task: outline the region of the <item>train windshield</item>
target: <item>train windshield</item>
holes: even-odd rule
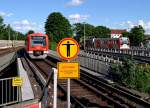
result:
[[[129,44],[129,42],[128,38],[123,38],[125,37],[121,38],[122,45],[123,44]]]
[[[46,37],[44,36],[32,36],[31,45],[34,46],[38,46],[36,45],[41,46],[46,46]]]

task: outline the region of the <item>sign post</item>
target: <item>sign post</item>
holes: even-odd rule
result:
[[[54,73],[54,96],[53,100],[54,98],[53,103],[53,108],[57,108],[57,70],[54,68],[53,67]]]
[[[67,92],[68,90],[67,99],[67,104],[68,108],[70,108],[70,78],[68,78],[67,81],[68,81],[67,84]]]
[[[70,82],[71,84],[70,79],[75,79],[79,78],[80,74],[79,76],[79,63],[77,62],[70,62],[70,60],[75,59],[79,52],[79,46],[77,42],[72,38],[65,38],[63,39],[59,42],[59,43],[57,47],[57,51],[61,57],[62,58],[65,60],[69,61],[67,62],[61,62],[57,63],[58,71],[58,78],[61,79],[67,79],[67,92],[68,90],[67,95],[67,108],[70,108]]]

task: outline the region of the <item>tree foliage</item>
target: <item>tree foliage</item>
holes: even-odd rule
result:
[[[0,15],[0,40],[9,40],[7,39],[13,40],[17,39],[18,40],[25,40],[26,37],[23,35],[25,34],[23,34],[12,29],[13,28],[9,25],[10,24],[6,25],[3,23],[3,19]]]
[[[129,37],[130,36],[130,32],[123,32],[122,35],[122,37]]]
[[[134,46],[138,46],[142,41],[143,43],[143,41],[145,37],[144,32],[145,34],[145,32],[142,26],[138,25],[140,26],[136,26],[131,29],[130,32],[125,32],[121,34],[124,35],[122,36],[129,37],[131,45]]]
[[[70,23],[69,22],[61,13],[57,12],[55,12],[51,13],[48,17],[46,22],[45,23],[45,28],[46,34],[48,34],[50,39],[53,41],[57,42],[58,43],[62,38],[69,37],[73,36],[73,34]]]
[[[94,28],[94,33],[93,33],[96,38],[110,38],[110,36],[111,30],[108,28],[104,26],[98,26]]]
[[[90,24],[86,23],[82,24],[84,23],[77,23],[73,25],[74,27],[73,31],[75,31],[76,35],[75,39],[79,42],[81,37],[84,37],[84,34],[87,38],[87,36],[93,36],[94,34],[93,35],[94,27],[94,26]],[[85,34],[84,33],[85,30]]]
[[[145,32],[142,26],[138,25],[140,26],[135,26],[135,27],[131,29],[129,37],[131,42],[134,44],[132,45],[139,45],[144,39],[145,35],[144,34]]]
[[[26,33],[29,34],[36,33],[32,30],[30,30]]]
[[[73,25],[73,31],[74,31],[76,35],[75,39],[78,41],[84,36],[84,29],[85,31],[85,37],[89,37],[90,36],[98,38],[109,38],[110,36],[111,30],[108,28],[104,26],[96,26],[96,27],[90,24],[86,23],[77,23]]]
[[[146,66],[140,66],[136,64],[135,63],[133,59],[124,59],[123,65],[117,64],[112,65],[110,69],[110,76],[111,74],[114,80],[115,78],[115,81],[120,82],[128,86],[129,87],[131,87],[140,91],[150,93],[150,67]]]

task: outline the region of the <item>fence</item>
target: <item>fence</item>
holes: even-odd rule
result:
[[[21,91],[20,87],[12,86],[12,82],[13,78],[6,78],[4,79],[0,79],[0,99],[1,97],[0,102],[0,107],[3,106],[15,103],[20,101],[21,97]]]
[[[25,45],[25,41],[19,41],[5,40],[0,40],[0,47],[4,48],[3,47],[5,48],[15,46],[24,46]]]
[[[86,48],[87,51],[92,51],[101,52],[114,53],[122,54],[126,54],[134,56],[139,56],[150,57],[150,49],[144,48],[131,49],[127,50],[117,49],[111,49],[105,48],[107,49],[103,48]]]
[[[81,51],[77,58],[75,59],[74,60],[74,61],[78,61],[80,62],[80,66],[81,66],[94,71],[98,73],[107,74],[109,73],[107,73],[109,66],[109,64],[114,63],[120,63],[122,62],[118,60],[120,59],[114,60],[111,56],[111,58],[106,56],[100,55],[96,55],[94,54]]]

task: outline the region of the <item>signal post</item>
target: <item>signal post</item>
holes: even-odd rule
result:
[[[67,79],[67,91],[68,89],[67,96],[67,107],[70,108],[70,79],[78,79],[80,77],[79,66],[79,62],[71,62],[71,60],[75,59],[77,56],[79,52],[79,46],[77,42],[77,41],[72,38],[65,38],[63,39],[59,42],[59,43],[57,47],[57,51],[59,55],[62,59],[67,60],[67,62],[59,62],[57,63],[58,75],[58,79]]]

